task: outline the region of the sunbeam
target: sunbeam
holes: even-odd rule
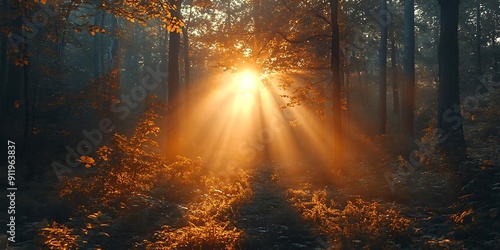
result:
[[[302,106],[282,108],[288,100],[282,96],[290,95],[289,91],[278,88],[275,84],[263,84],[262,79],[268,82],[277,81],[277,76],[263,75],[254,70],[246,69],[233,73],[224,72],[212,80],[215,87],[201,95],[197,104],[191,108],[191,118],[185,123],[183,137],[188,141],[194,142],[187,151],[200,156],[208,162],[207,167],[217,172],[234,171],[235,168],[254,168],[273,161],[288,161],[299,160],[307,155],[317,155],[319,161],[326,162],[328,153],[330,142],[327,131],[326,121],[316,118],[310,107]],[[307,121],[296,125],[298,120]]]

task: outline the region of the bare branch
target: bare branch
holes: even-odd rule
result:
[[[315,39],[313,38],[323,37],[327,37],[331,38],[331,35],[319,34],[314,35],[309,37],[298,40],[291,39],[287,37],[286,36],[286,35],[279,31],[277,31],[276,34],[280,35],[284,40],[292,44],[298,44],[306,42]]]

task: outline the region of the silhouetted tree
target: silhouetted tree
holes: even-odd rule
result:
[[[399,114],[400,110],[399,101],[399,85],[397,77],[398,76],[397,61],[397,55],[396,51],[397,49],[395,41],[396,32],[396,28],[393,21],[391,20],[394,18],[392,13],[391,11],[390,18],[392,23],[390,27],[391,27],[391,36],[390,40],[391,52],[391,79],[392,83],[393,103],[393,114]],[[389,5],[393,8],[392,0],[389,0]]]
[[[381,29],[381,37],[379,55],[380,70],[379,103],[379,134],[386,134],[386,125],[387,115],[386,108],[387,76],[387,28],[388,24],[387,15],[387,0],[381,0],[381,9],[380,13],[381,23],[380,21]]]
[[[169,31],[168,71],[168,97],[167,102],[169,107],[167,119],[167,145],[166,143],[167,151],[167,156],[174,157],[180,153],[179,118],[179,103],[180,81],[179,56],[180,52],[180,32],[175,29],[168,29]],[[173,21],[171,22],[177,22],[181,17],[180,12],[182,0],[170,0],[171,4],[176,6],[176,10],[171,10]]]
[[[339,45],[340,41],[339,34],[339,25],[338,18],[339,0],[330,0],[331,16],[331,33],[332,37],[331,52],[331,61],[332,81],[333,85],[332,98],[333,124],[334,157],[337,161],[342,158],[342,150],[341,150],[343,142],[342,137],[341,105],[341,98],[340,65],[340,49]]]
[[[438,105],[438,127],[441,133],[441,144],[446,153],[450,156],[456,156],[466,149],[462,124],[463,120],[461,116],[460,106],[459,83],[459,54],[458,31],[459,0],[438,0],[441,8],[440,23],[440,36],[438,52],[439,68]]]
[[[476,87],[481,86],[481,81],[480,81],[482,74],[482,65],[481,46],[482,42],[481,21],[481,1],[477,1],[476,12],[476,52],[475,50],[476,56],[476,64],[477,80],[475,88]]]
[[[8,64],[7,51],[8,47],[7,45],[8,41],[7,36],[4,32],[0,33],[1,38],[0,43],[0,87],[0,98],[2,103],[0,103],[0,118],[2,118],[6,107],[7,103],[4,103],[6,99],[7,75]],[[8,14],[9,10],[9,1],[5,0],[2,0],[2,5],[1,12],[4,17]],[[4,28],[8,25],[4,23],[3,28]]]
[[[404,88],[404,93],[402,109],[402,130],[404,135],[413,135],[414,105],[415,107],[415,43],[414,20],[414,0],[405,0],[404,5],[404,28],[405,32],[404,39],[404,69],[403,76]]]

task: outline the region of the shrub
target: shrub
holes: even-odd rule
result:
[[[78,245],[77,241],[78,237],[77,235],[73,234],[73,230],[63,225],[58,224],[55,222],[48,227],[41,229],[40,235],[45,246],[49,249],[77,249]]]
[[[327,190],[321,190],[312,192],[294,189],[287,189],[287,196],[294,206],[299,212],[304,220],[314,223],[316,231],[321,234],[329,236],[331,246],[337,248],[341,247],[349,249],[356,248],[364,248],[395,247],[398,242],[403,243],[402,238],[409,234],[408,230],[412,221],[401,216],[399,211],[392,208],[393,204],[382,204],[378,202],[369,202],[358,199],[353,202],[348,201],[346,206],[343,207],[329,199]]]
[[[215,177],[204,177],[204,186],[205,191],[201,199],[188,205],[187,212],[184,217],[185,225],[178,228],[174,228],[167,226],[163,226],[161,230],[157,231],[153,239],[144,241],[136,246],[143,246],[147,249],[229,249],[237,249],[244,235],[244,231],[236,228],[233,223],[237,211],[243,204],[251,199],[252,194],[248,180],[249,176],[248,173],[241,171],[239,181],[233,182],[228,180],[224,181]]]

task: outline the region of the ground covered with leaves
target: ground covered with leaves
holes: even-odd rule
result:
[[[238,169],[226,174],[213,173],[202,158],[179,157],[168,160],[156,150],[157,116],[153,109],[147,109],[131,136],[115,134],[109,144],[98,149],[95,155],[79,159],[89,169],[63,178],[61,182],[48,181],[50,177],[42,176],[37,180],[24,183],[17,199],[17,228],[16,243],[7,244],[6,235],[1,234],[1,245],[10,249],[494,249],[500,246],[500,163],[499,151],[500,139],[500,112],[495,106],[500,97],[497,93],[472,117],[465,117],[469,147],[469,158],[456,162],[445,160],[436,148],[431,147],[436,139],[430,126],[410,154],[419,159],[419,164],[409,163],[406,157],[389,149],[394,140],[389,137],[359,137],[357,143],[368,145],[384,144],[386,147],[372,147],[372,151],[360,150],[340,168],[322,166],[314,157],[292,162],[261,161],[249,170]]]

